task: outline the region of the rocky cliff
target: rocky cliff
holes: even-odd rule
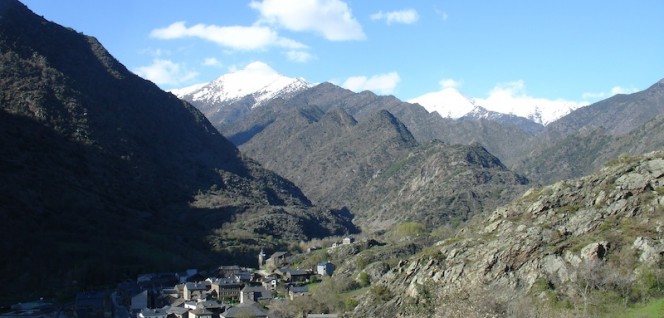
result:
[[[412,258],[400,261],[377,280],[355,308],[353,317],[488,317],[605,316],[630,304],[661,293],[663,243],[661,239],[664,223],[664,151],[635,158],[625,158],[612,162],[593,175],[528,191],[522,197],[464,228],[454,236],[439,242]]]

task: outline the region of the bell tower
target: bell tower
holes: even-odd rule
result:
[[[264,252],[262,248],[259,254],[258,253],[258,258],[259,270],[265,263],[266,259],[265,258],[266,254]]]

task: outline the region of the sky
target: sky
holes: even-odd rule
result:
[[[664,0],[583,0],[534,1],[422,0],[407,1],[385,0],[154,0],[20,0],[33,11],[49,20],[95,37],[127,68],[167,90],[210,81],[226,73],[242,69],[253,62],[262,62],[285,76],[303,78],[310,83],[331,82],[355,91],[370,90],[380,95],[393,95],[403,101],[451,87],[472,98],[489,99],[499,94],[506,98],[558,101],[562,103],[591,103],[619,93],[629,93],[645,89],[664,77]]]

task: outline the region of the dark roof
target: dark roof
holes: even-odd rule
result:
[[[198,283],[188,282],[190,283],[186,283],[185,286],[188,290],[207,290],[208,288],[206,284],[202,283]]]
[[[167,310],[168,313],[173,313],[179,315],[181,315],[185,313],[190,310],[190,309],[182,307],[169,307]]]
[[[221,285],[219,286],[228,285],[236,285],[241,284],[234,278],[222,278],[214,280],[210,283],[213,285]]]
[[[289,290],[290,292],[295,293],[307,293],[308,291],[308,287],[306,286],[291,286]]]
[[[214,314],[210,311],[204,308],[199,307],[190,311],[189,312],[190,314],[201,315],[210,315]]]
[[[168,314],[167,310],[164,308],[150,309],[146,308],[141,310],[141,314],[145,317],[154,317],[166,315]]]
[[[301,270],[297,269],[299,270],[291,270],[287,272],[291,275],[289,276],[300,276],[312,274],[309,271],[305,270]]]
[[[246,312],[253,314],[254,317],[267,317],[267,313],[265,312],[254,304],[241,304],[236,306],[231,307],[221,314],[222,317],[227,318],[239,317]]]
[[[262,286],[245,286],[242,290],[243,293],[256,293],[260,294],[255,298],[258,299],[269,299],[273,298],[273,296],[271,292],[264,287]]]
[[[216,308],[217,309],[222,308],[223,305],[216,301],[212,300],[207,300],[205,301],[199,302],[197,303],[197,307],[200,307],[208,309],[212,308]]]

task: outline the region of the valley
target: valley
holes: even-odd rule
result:
[[[368,91],[354,92],[329,82],[315,84],[282,75],[260,61],[211,81],[167,92],[126,68],[96,39],[44,19],[17,0],[0,2],[0,159],[0,244],[2,281],[16,287],[0,291],[0,306],[44,298],[60,306],[98,290],[109,314],[125,317],[127,312],[151,314],[228,317],[238,308],[251,306],[252,317],[288,317],[313,313],[350,317],[621,317],[638,305],[664,297],[664,244],[661,239],[664,222],[664,79],[641,91],[611,97],[586,106],[554,110],[537,107],[504,112],[455,95],[461,106],[438,104],[426,99],[406,101]],[[178,276],[191,267],[206,269],[197,275]],[[143,306],[133,307],[132,297],[146,294]],[[223,298],[221,286],[232,286],[233,297]],[[281,297],[262,298],[263,289]]]

